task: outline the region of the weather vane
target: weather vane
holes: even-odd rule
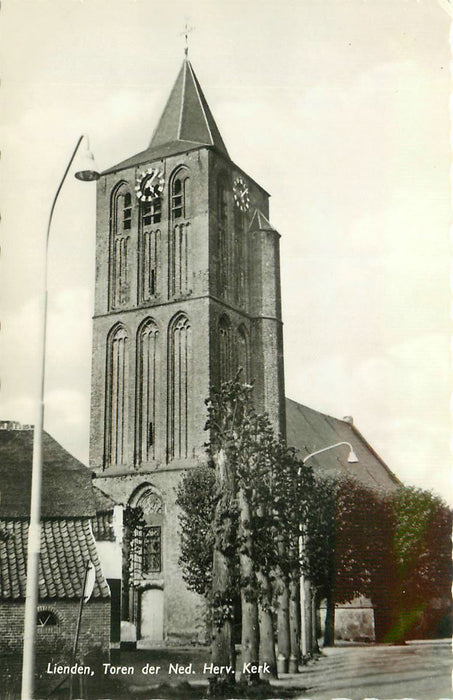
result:
[[[187,22],[186,22],[184,30],[180,35],[185,37],[185,46],[184,50],[185,56],[188,56],[189,44],[188,40],[189,36],[189,35],[194,29],[194,27],[189,26]]]

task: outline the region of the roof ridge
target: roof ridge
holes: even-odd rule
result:
[[[178,128],[177,135],[178,139],[181,139],[181,135],[182,123],[184,104],[186,88],[186,82],[187,64],[189,60],[185,59],[183,65],[183,70],[184,68],[183,75],[182,96],[178,124]]]
[[[189,68],[194,84],[200,104],[203,116],[204,116],[206,126],[211,139],[211,145],[214,145],[214,140],[212,132],[206,112],[205,104],[206,100],[204,99],[204,95],[200,94],[199,84],[192,66],[189,60],[187,58],[187,64]]]

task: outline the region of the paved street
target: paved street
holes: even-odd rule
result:
[[[293,675],[283,675],[278,682],[272,682],[275,691],[281,689],[282,695],[289,689],[293,689],[295,697],[301,700],[331,700],[335,699],[362,700],[366,699],[393,700],[407,698],[418,700],[438,700],[446,698],[453,700],[453,694],[451,689],[452,657],[451,644],[447,640],[440,642],[414,642],[403,646],[341,645],[331,649],[325,649],[320,659],[307,665],[301,673]],[[122,654],[121,662],[135,665],[137,671],[134,675],[123,679],[127,691],[124,698],[162,698],[162,696],[188,700],[188,691],[176,686],[182,680],[190,680],[191,690],[190,697],[198,699],[205,696],[208,678],[200,672],[204,663],[209,660],[209,650],[205,648],[189,649],[153,649]],[[171,678],[167,675],[153,676],[144,676],[140,670],[145,661],[160,665],[165,670],[170,662],[187,663],[192,660],[194,668],[189,678]],[[173,694],[162,693],[162,680],[173,687]]]
[[[411,643],[404,646],[342,646],[324,650],[324,655],[297,677],[284,677],[279,682],[286,686],[300,684],[308,688],[307,692],[301,693],[300,698],[316,700],[331,700],[335,698],[347,698],[351,700],[362,700],[366,698],[377,698],[381,700],[391,700],[403,698],[413,698],[417,700],[437,700],[441,698],[453,698],[451,682],[452,678],[452,654],[450,642],[439,643]]]

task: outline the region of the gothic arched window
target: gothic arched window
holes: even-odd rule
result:
[[[189,434],[188,417],[190,378],[191,340],[191,329],[189,320],[185,314],[179,314],[172,322],[169,329],[168,349],[169,355],[168,378],[168,427],[167,450],[169,459],[179,459],[188,457],[189,451],[188,438]]]
[[[105,462],[107,466],[126,464],[127,456],[128,399],[128,338],[126,329],[120,324],[114,330],[108,338],[107,357],[107,381],[105,427]]]
[[[217,253],[218,269],[217,273],[218,291],[219,295],[226,297],[229,280],[229,271],[231,268],[231,256],[229,236],[230,235],[228,223],[228,189],[226,177],[221,174],[218,179],[217,192],[217,208],[218,246]]]
[[[189,174],[186,168],[180,168],[172,180],[171,187],[171,217],[173,220],[180,219],[187,219],[189,215]]]
[[[138,526],[133,534],[131,541],[131,574],[134,579],[151,575],[162,571],[163,566],[162,547],[162,533],[164,521],[164,508],[162,499],[151,486],[141,486],[130,499],[130,504],[134,507],[139,507],[142,512],[143,525]]]
[[[219,365],[220,383],[230,380],[232,372],[232,354],[231,331],[231,327],[228,316],[224,315],[220,318],[218,327],[219,341]]]
[[[117,308],[128,303],[130,296],[130,285],[128,269],[129,259],[130,233],[132,218],[132,199],[127,183],[123,182],[116,186],[112,193],[110,211],[110,254],[109,277],[109,302],[110,308]]]
[[[240,325],[237,331],[236,358],[237,362],[237,369],[242,368],[243,371],[241,377],[241,381],[248,383],[250,382],[250,367],[249,344],[249,339],[247,330],[244,325]]]
[[[235,207],[234,220],[234,259],[235,285],[235,299],[239,306],[243,308],[247,302],[247,276],[248,256],[247,241],[245,229],[245,224],[244,213],[237,207]]]
[[[141,301],[148,301],[154,297],[157,291],[161,236],[160,229],[142,228],[140,236],[140,279]]]
[[[171,179],[170,186],[171,195],[170,200],[171,228],[169,258],[169,295],[174,296],[188,293],[189,264],[188,236],[190,205],[189,200],[190,180],[188,170],[182,166]]]
[[[152,319],[148,319],[139,329],[137,340],[137,395],[136,418],[136,463],[140,464],[154,459],[155,455],[156,395],[157,357],[158,328]]]

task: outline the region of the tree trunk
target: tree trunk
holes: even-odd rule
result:
[[[240,513],[239,518],[239,535],[241,544],[239,554],[241,585],[241,606],[242,622],[241,639],[243,664],[249,663],[254,666],[258,665],[259,653],[258,616],[258,607],[254,587],[255,577],[252,556],[252,541],[250,529],[250,507],[243,489],[239,489],[238,500]],[[256,681],[260,679],[258,673],[244,672],[240,678],[246,678],[250,681]]]
[[[328,647],[334,647],[335,616],[335,606],[332,595],[329,593],[326,600],[326,611],[325,622],[324,639],[323,646]]]
[[[260,571],[257,571],[257,578],[261,592],[261,598],[258,603],[259,628],[260,638],[260,650],[259,655],[261,664],[267,663],[269,668],[269,673],[264,677],[278,679],[274,637],[274,632],[272,612],[272,592],[270,583],[268,577]]]
[[[317,612],[317,597],[316,592],[312,586],[311,591],[311,602],[312,610],[311,614],[312,630],[312,654],[319,654],[318,635]]]
[[[235,679],[235,652],[233,634],[233,618],[232,581],[231,560],[224,554],[221,544],[221,534],[216,533],[213,556],[213,568],[212,593],[213,615],[211,645],[211,660],[213,664],[224,667],[223,673],[215,676],[210,683],[210,695],[218,695],[216,688],[232,685]],[[215,457],[217,476],[217,481],[220,497],[216,507],[216,525],[225,532],[231,525],[230,519],[225,518],[220,522],[222,512],[225,505],[234,495],[234,476],[230,467],[224,450],[222,448]]]
[[[279,580],[279,585],[282,589],[278,599],[277,624],[278,668],[279,673],[287,673],[290,653],[290,638],[289,615],[289,589],[287,577],[282,576]],[[283,548],[279,547],[279,550]]]
[[[299,587],[297,579],[291,577],[289,585],[289,615],[290,645],[289,672],[294,673],[298,672],[298,670],[300,659],[299,644],[300,634],[300,617],[299,594]]]

